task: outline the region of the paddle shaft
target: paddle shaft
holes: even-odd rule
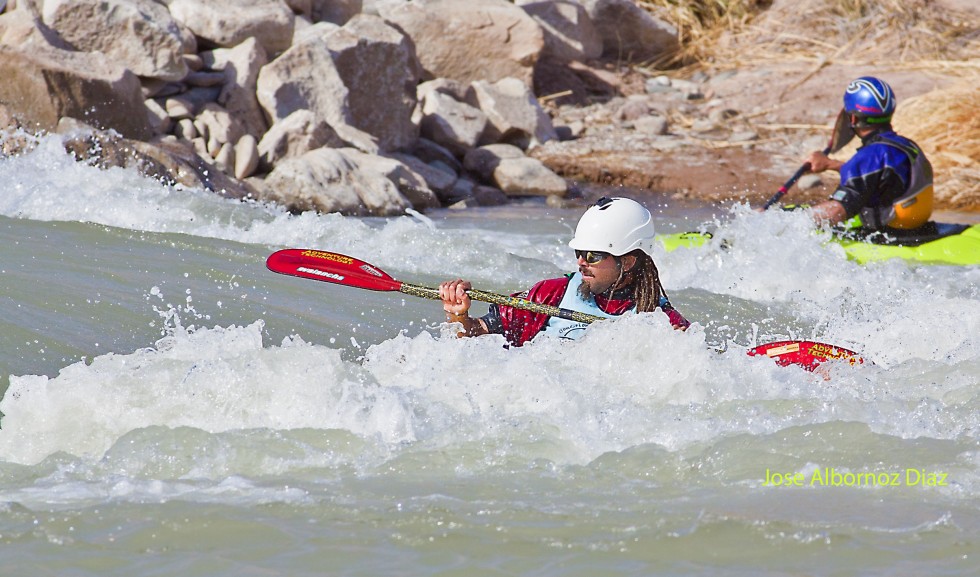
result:
[[[772,206],[778,202],[799,179],[810,170],[811,164],[808,162],[802,165],[780,188],[763,206],[763,210],[767,210]],[[831,147],[829,146],[822,151],[825,156],[831,152]]]
[[[822,153],[827,155],[838,151],[849,143],[856,136],[850,123],[849,115],[842,109],[838,115],[829,143]],[[763,210],[767,210],[781,199],[798,180],[811,169],[811,164],[808,162],[802,165],[763,206]]]
[[[466,292],[471,299],[483,302],[507,306],[532,312],[588,324],[604,318],[588,314],[534,302],[521,298],[486,292],[474,289],[470,289]],[[398,290],[402,293],[418,297],[436,300],[442,300],[438,290],[431,288],[402,282]]]
[[[379,268],[356,258],[332,252],[307,249],[284,249],[271,254],[267,260],[267,267],[274,272],[352,287],[385,292],[395,291],[418,297],[435,300],[441,300],[438,289],[398,281]],[[604,318],[602,317],[534,302],[524,299],[471,289],[467,292],[471,299],[521,309],[587,324]]]

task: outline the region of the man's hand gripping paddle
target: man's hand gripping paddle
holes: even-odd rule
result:
[[[437,289],[397,281],[378,267],[355,258],[336,253],[307,249],[284,249],[271,254],[267,260],[267,266],[271,271],[282,274],[369,290],[396,292],[434,300],[441,300]],[[863,359],[856,353],[840,347],[807,341],[782,341],[760,345],[748,351],[749,356],[766,355],[782,366],[794,364],[811,371],[826,360],[845,360],[852,364],[863,363]],[[604,318],[521,299],[472,289],[467,292],[471,299],[535,312],[588,324]]]
[[[851,141],[855,135],[850,123],[850,117],[843,108],[838,115],[835,126],[828,145],[822,152],[826,155],[839,151]],[[802,165],[763,206],[761,210],[767,210],[781,199],[798,180],[810,170],[811,166],[809,162]]]

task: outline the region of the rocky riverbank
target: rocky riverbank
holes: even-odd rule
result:
[[[704,64],[660,71],[649,63],[674,61],[684,48],[682,35],[658,7],[631,0],[549,0],[534,2],[437,0],[9,0],[0,5],[0,126],[7,126],[3,154],[18,154],[30,148],[35,131],[58,132],[78,159],[106,166],[130,166],[169,183],[209,189],[229,197],[277,201],[294,210],[388,215],[436,207],[499,204],[513,196],[542,195],[557,203],[574,196],[576,181],[625,186],[710,201],[756,200],[769,196],[796,167],[805,152],[823,147],[846,80],[875,70],[860,61],[801,66],[792,60],[739,66]],[[911,69],[892,69],[887,76],[903,97],[950,85],[954,80]],[[831,184],[813,178],[802,181],[797,200],[820,197]],[[762,16],[776,19],[795,7],[777,0]],[[954,208],[980,207],[969,195],[947,203]]]

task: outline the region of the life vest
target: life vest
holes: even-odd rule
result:
[[[918,147],[910,141],[907,145],[879,135],[873,142],[884,144],[899,149],[907,155],[911,162],[910,178],[905,193],[888,206],[873,206],[862,209],[860,213],[862,224],[879,229],[886,227],[901,229],[913,229],[924,225],[929,219],[932,212],[934,199],[933,172],[930,162]]]
[[[614,318],[620,316],[603,311],[596,302],[594,296],[590,296],[588,300],[582,299],[578,289],[582,282],[581,273],[575,272],[570,279],[560,302],[557,306],[561,308],[605,318]],[[553,316],[548,319],[540,332],[566,339],[578,339],[583,335],[588,324]],[[635,311],[635,305],[627,309],[624,314]]]

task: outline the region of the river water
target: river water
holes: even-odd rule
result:
[[[480,289],[509,294],[574,265],[567,241],[582,209],[553,209],[532,201],[505,207],[380,219],[304,214],[164,186],[124,169],[104,171],[71,161],[50,137],[28,155],[0,161],[0,411],[0,575],[365,576],[392,575],[836,575],[977,575],[980,541],[980,268],[849,262],[797,213],[685,206],[646,196],[662,232],[717,226],[731,242],[656,255],[673,304],[695,323],[686,333],[673,331],[659,314],[591,326],[582,342],[541,341],[507,350],[499,338],[455,339],[436,302],[277,275],[265,270],[264,257],[282,247],[307,247],[345,253],[373,263],[400,280],[426,285],[461,275]],[[747,346],[784,338],[812,338],[859,350],[871,363],[832,367],[825,377],[744,355]]]

